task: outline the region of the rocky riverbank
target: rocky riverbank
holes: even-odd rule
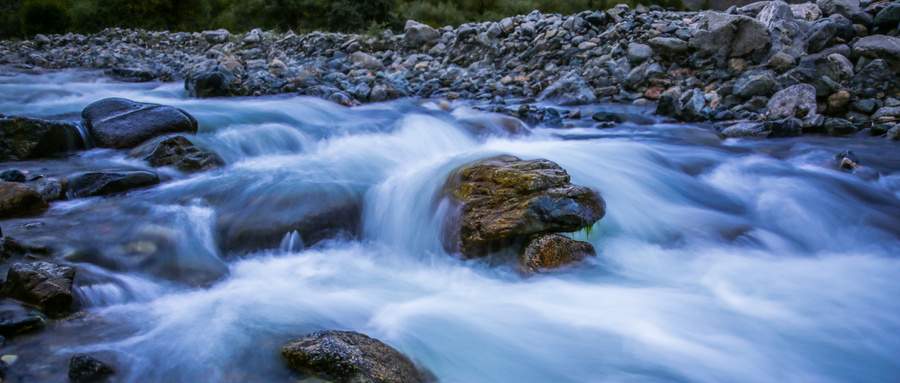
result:
[[[25,69],[87,67],[108,69],[109,75],[126,81],[183,80],[189,94],[196,97],[237,96],[289,93],[313,95],[346,105],[381,101],[408,96],[477,99],[497,104],[496,110],[529,117],[529,110],[502,106],[513,99],[526,102],[550,100],[569,105],[602,102],[646,104],[657,102],[658,112],[682,121],[714,121],[725,136],[789,136],[808,132],[844,135],[863,131],[896,138],[900,133],[900,40],[897,36],[900,4],[886,1],[820,0],[815,3],[788,4],[780,1],[763,1],[723,11],[679,12],[641,6],[631,9],[623,4],[604,11],[589,11],[567,16],[534,12],[501,20],[437,29],[409,20],[403,33],[372,36],[316,32],[302,35],[254,30],[240,35],[221,30],[196,33],[109,29],[94,35],[39,35],[29,41],[0,41],[0,64],[11,64]]]

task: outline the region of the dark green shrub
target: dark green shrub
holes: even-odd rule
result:
[[[63,33],[67,31],[69,26],[69,19],[64,2],[60,0],[25,0],[20,11],[21,29],[24,35],[31,36],[40,33]]]

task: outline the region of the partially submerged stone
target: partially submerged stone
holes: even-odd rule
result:
[[[70,360],[69,365],[68,376],[71,383],[90,383],[103,382],[115,372],[114,369],[104,362],[92,356],[85,354],[76,354]]]
[[[152,172],[140,170],[135,170],[131,171],[101,171],[80,173],[70,178],[68,184],[68,193],[72,198],[107,195],[126,192],[131,190],[154,185],[160,182],[158,175]]]
[[[140,158],[146,161],[151,165],[156,167],[167,166],[172,166],[182,171],[189,172],[207,170],[220,167],[225,163],[216,153],[196,146],[186,137],[178,135],[148,141],[131,151],[130,156]]]
[[[32,214],[43,211],[47,205],[40,193],[28,185],[16,182],[10,182],[0,181],[0,218],[5,218]]]
[[[72,287],[75,275],[74,267],[40,261],[27,263],[15,263],[8,270],[6,279],[0,291],[5,296],[19,300],[25,303],[37,306],[47,315],[53,317],[59,317],[64,316],[72,312],[75,302]]]
[[[451,174],[445,187],[446,192],[459,207],[459,217],[455,217],[444,239],[445,245],[452,251],[458,251],[464,258],[473,258],[508,249],[515,250],[534,234],[560,232],[573,232],[592,225],[605,215],[604,203],[598,194],[589,188],[571,184],[569,174],[557,164],[547,160],[523,160],[513,156],[503,155],[474,162],[458,169]]]
[[[83,144],[74,124],[65,122],[53,121],[22,117],[4,116],[0,115],[0,162],[47,157],[60,154],[68,151],[81,148]]]
[[[289,367],[296,371],[342,383],[417,383],[429,381],[428,375],[418,370],[411,360],[395,349],[378,340],[356,332],[331,330],[315,332],[292,341],[282,347],[281,352]]]
[[[131,148],[149,139],[165,134],[182,132],[195,133],[197,129],[197,122],[190,114],[178,108],[164,105],[137,102],[121,98],[107,98],[88,105],[82,112],[82,117],[92,136],[94,142],[100,147],[119,148]]]
[[[574,240],[568,237],[559,234],[538,235],[528,243],[520,258],[520,265],[523,271],[531,273],[561,268],[580,261],[588,257],[597,255],[592,244],[587,242]]]

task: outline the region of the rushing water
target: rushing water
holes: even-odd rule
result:
[[[279,347],[293,337],[318,329],[351,329],[392,344],[445,382],[772,382],[883,382],[900,380],[900,155],[897,144],[870,137],[721,140],[706,127],[660,123],[597,129],[586,119],[564,129],[533,126],[528,136],[474,135],[466,123],[492,124],[498,119],[456,102],[449,112],[427,101],[408,100],[351,108],[303,97],[194,100],[185,98],[180,84],[124,84],[105,80],[90,71],[0,77],[0,113],[74,119],[89,102],[111,95],[184,107],[200,121],[199,142],[224,156],[226,168],[189,176],[163,169],[164,184],[122,196],[56,202],[44,216],[1,222],[5,234],[67,248],[66,259],[80,268],[77,283],[85,314],[8,342],[1,352],[20,356],[11,370],[24,381],[64,381],[66,360],[75,352],[100,353],[115,361],[118,380],[148,382],[219,382],[286,381],[292,376],[279,357]],[[607,202],[608,215],[588,233],[573,234],[594,244],[599,256],[573,269],[525,278],[509,267],[461,260],[445,253],[440,242],[443,209],[437,196],[448,172],[462,163],[500,153],[553,160],[569,171],[575,183],[596,188]],[[267,228],[321,207],[349,202],[363,206],[358,236],[337,233],[333,239],[314,243],[288,230],[267,249],[249,252],[223,248],[221,223],[238,221]],[[48,174],[65,174],[82,169],[145,168],[121,152],[93,149],[66,159],[0,164]],[[834,169],[834,154],[853,149],[866,169],[853,174]],[[583,110],[617,109],[623,106],[596,105]]]

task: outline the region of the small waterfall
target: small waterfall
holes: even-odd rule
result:
[[[84,149],[90,149],[94,147],[94,144],[89,131],[85,124],[79,121],[74,124],[75,129],[77,133],[81,140],[81,144],[83,145]]]
[[[283,252],[288,253],[293,253],[301,251],[305,246],[302,237],[298,231],[295,230],[288,233],[287,232],[281,241],[279,249]]]

